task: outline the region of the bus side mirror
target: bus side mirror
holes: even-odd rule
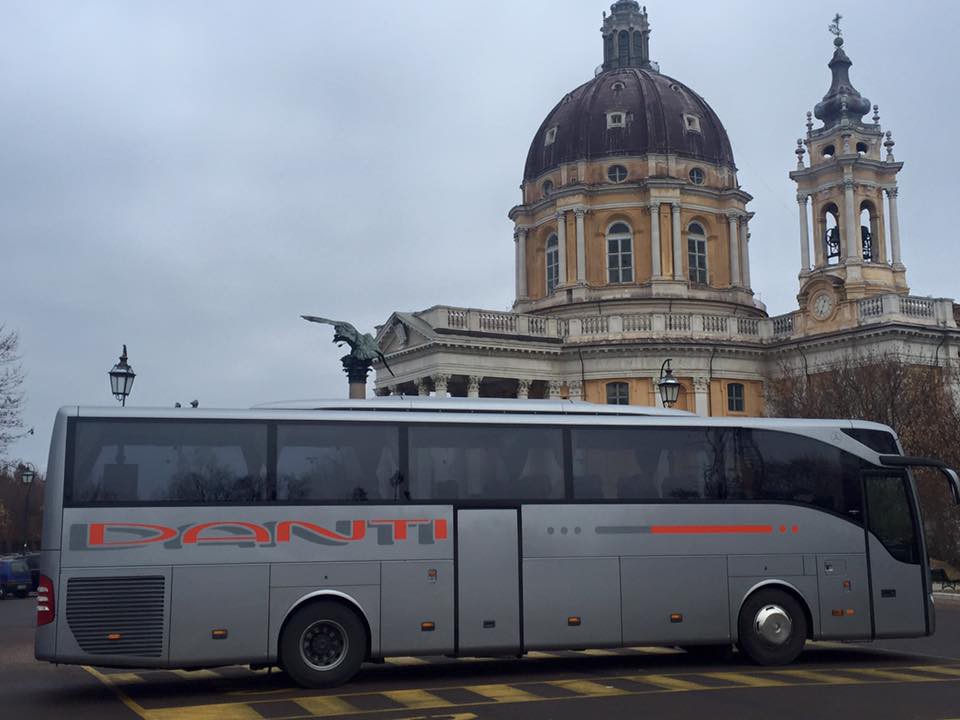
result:
[[[960,478],[957,473],[953,469],[945,467],[941,469],[948,479],[950,483],[951,490],[955,504],[960,506]]]

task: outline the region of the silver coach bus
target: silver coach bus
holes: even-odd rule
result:
[[[909,465],[940,466],[960,499],[957,476],[935,460],[903,457],[891,429],[868,422],[703,418],[676,411],[570,402],[387,398],[360,402],[296,403],[244,411],[65,408],[56,416],[46,484],[36,655],[41,660],[123,667],[194,668],[232,664],[281,665],[297,683],[318,688],[349,681],[363,662],[401,655],[520,655],[530,650],[603,648],[634,645],[731,646],[762,665],[795,660],[808,638],[852,640],[931,635],[935,613],[917,498]]]

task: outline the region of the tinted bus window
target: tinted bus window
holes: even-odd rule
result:
[[[409,500],[485,499],[512,500],[562,499],[564,494],[561,430],[552,428],[523,427],[444,426],[410,426],[409,431]]]
[[[844,429],[843,432],[853,438],[875,451],[882,454],[900,454],[894,435],[886,431],[852,428],[854,429]]]
[[[744,499],[748,500],[789,501],[813,505],[844,515],[858,522],[862,522],[859,465],[857,458],[831,445],[793,433],[772,431],[743,429],[739,435],[734,462],[735,470],[728,474],[726,496],[728,500]]]
[[[691,500],[719,498],[725,471],[725,434],[731,431],[706,428],[657,428],[594,427],[571,429],[573,460],[574,497],[580,499],[630,500]]]
[[[919,563],[919,554],[911,507],[905,482],[906,478],[902,475],[872,476],[866,478],[867,509],[870,529],[894,558],[902,562],[914,564]]]
[[[298,424],[277,426],[277,500],[282,501],[336,501],[341,502],[394,501],[400,491],[399,485],[398,428],[386,425],[334,424]]]
[[[72,475],[67,482],[67,498],[78,503],[165,503],[250,502],[264,500],[266,487],[266,425],[246,423],[80,420],[75,425]]]

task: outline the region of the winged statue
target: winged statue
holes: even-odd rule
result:
[[[345,343],[349,345],[350,349],[349,357],[355,360],[369,365],[375,360],[379,360],[390,373],[395,376],[384,355],[380,350],[375,338],[370,333],[360,333],[350,322],[333,320],[321,317],[308,315],[300,315],[303,319],[311,322],[332,325],[334,329],[334,336],[333,341],[341,347]]]

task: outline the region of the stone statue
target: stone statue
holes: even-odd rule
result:
[[[349,344],[350,352],[341,358],[342,363],[350,385],[350,399],[365,399],[367,376],[374,360],[380,360],[393,377],[395,376],[388,364],[384,355],[380,350],[374,337],[368,333],[361,334],[352,324],[344,321],[338,321],[310,315],[301,315],[302,318],[310,322],[332,325],[334,329],[334,335],[333,342],[342,347],[343,343]]]

